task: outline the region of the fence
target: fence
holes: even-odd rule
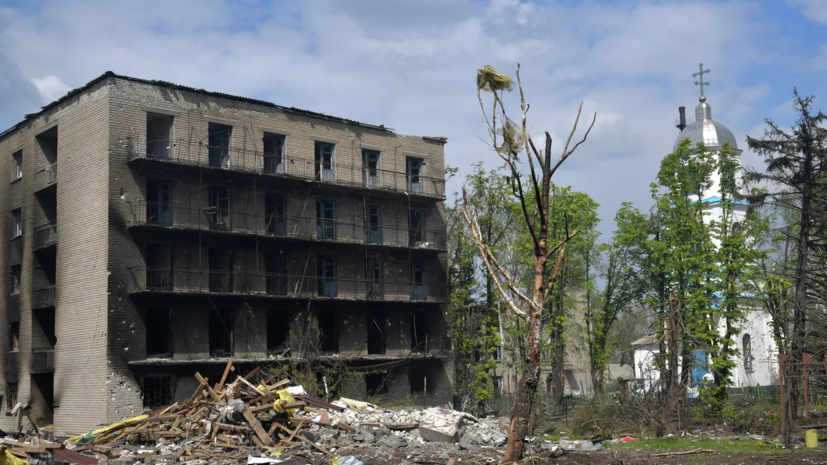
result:
[[[426,176],[420,173],[363,167],[350,164],[340,164],[333,161],[323,161],[313,158],[296,157],[280,154],[267,154],[253,150],[222,146],[211,146],[200,143],[192,144],[182,139],[176,140],[160,139],[144,144],[138,139],[127,144],[129,160],[142,159],[149,159],[187,165],[302,179],[312,179],[320,182],[371,189],[395,191],[445,199],[445,178]]]

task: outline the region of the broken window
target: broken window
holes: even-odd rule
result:
[[[172,210],[171,205],[170,182],[152,179],[147,179],[146,206],[146,220],[147,224],[162,226],[172,226]]]
[[[289,328],[290,321],[289,316],[286,312],[268,311],[266,315],[266,331],[267,349],[269,354],[277,355],[281,355],[285,353],[289,346],[288,342]]]
[[[367,397],[372,397],[388,393],[387,376],[387,372],[381,371],[382,372],[377,372],[365,374],[366,391]]]
[[[205,211],[210,229],[217,230],[227,231],[231,230],[230,195],[230,189],[222,187],[210,187],[208,194],[208,207]]]
[[[7,415],[11,413],[17,403],[18,393],[18,382],[7,382],[5,391]]]
[[[209,349],[210,357],[228,357],[232,355],[233,335],[233,311],[230,309],[214,309],[210,312],[209,323]]]
[[[147,289],[154,290],[172,290],[173,286],[172,273],[172,256],[171,245],[167,243],[147,243],[146,248],[146,268],[147,272],[146,277],[147,281],[146,283]]]
[[[426,371],[421,368],[417,368],[409,367],[408,372],[409,383],[410,387],[410,391],[412,394],[424,392],[426,385]]]
[[[287,275],[287,267],[286,258],[283,251],[273,252],[265,254],[266,290],[267,294],[272,295],[287,295],[288,290]]]
[[[429,322],[426,313],[420,312],[411,313],[412,352],[423,353],[427,353],[428,349],[429,336]]]
[[[173,403],[172,376],[144,376],[142,384],[143,407],[151,409],[161,408],[169,405]]]
[[[380,157],[380,151],[363,149],[362,153],[363,163],[363,179],[365,187],[379,187],[380,185],[379,161]]]
[[[231,143],[233,127],[228,125],[210,122],[208,125],[209,136],[208,134],[208,148],[209,166],[221,168],[230,168],[231,160]]]
[[[228,248],[217,247],[215,248],[210,248],[208,252],[209,276],[209,288],[210,292],[233,293],[233,257],[232,250]]]
[[[744,334],[742,340],[743,347],[742,348],[743,359],[744,369],[747,371],[753,371],[753,357],[751,345],[751,336],[748,334]]]
[[[22,150],[16,152],[12,154],[13,161],[12,174],[11,180],[12,182],[22,178],[22,157],[23,155]]]
[[[146,329],[146,358],[164,358],[172,356],[171,332],[171,316],[169,308],[147,308],[145,325]]]
[[[381,206],[373,205],[368,205],[366,209],[366,242],[373,244],[382,244],[382,211]]]
[[[169,115],[165,115],[148,112],[146,126],[146,153],[148,157],[160,158],[169,159],[174,145],[173,138],[174,117]]]
[[[368,258],[366,261],[366,271],[367,299],[380,299],[384,297],[384,282],[383,264],[381,259],[373,258]]]
[[[334,354],[339,352],[338,323],[337,318],[337,314],[332,312],[319,312],[317,316],[319,333],[319,347],[321,354]]]
[[[315,167],[316,179],[319,180],[331,181],[335,180],[334,165],[334,149],[335,145],[333,143],[321,142],[316,141],[315,144]]]
[[[318,285],[318,295],[322,297],[334,297],[337,295],[336,270],[336,264],[335,257],[320,255],[317,261]]]
[[[20,208],[11,211],[12,221],[11,223],[12,227],[12,239],[22,236],[22,213]]]
[[[421,244],[424,239],[425,211],[417,209],[415,210],[410,210],[409,219],[409,246],[415,247]]]
[[[336,215],[335,202],[330,200],[324,200],[318,199],[316,202],[316,215],[317,239],[336,240]]]
[[[368,354],[374,354],[383,355],[386,351],[386,315],[382,312],[372,312],[367,314],[367,325],[368,329],[367,340],[367,344]]]
[[[424,163],[423,159],[414,157],[406,157],[406,172],[408,188],[408,191],[420,193],[423,191],[422,182],[422,174]]]
[[[499,345],[494,348],[493,356],[493,360],[498,361],[500,361],[501,354]]]
[[[12,265],[11,268],[12,285],[11,294],[19,294],[21,291],[21,282],[22,276],[21,265]]]
[[[427,291],[427,287],[425,283],[425,265],[421,262],[411,262],[411,288],[412,292],[411,295],[412,300],[427,300],[428,295]]]
[[[284,150],[285,136],[271,133],[265,132],[263,138],[263,147],[264,151],[263,156],[264,157],[263,164],[264,172],[272,174],[282,174],[285,172],[284,155]]]
[[[10,330],[10,349],[9,347],[10,352],[18,352],[19,348],[20,324],[19,322],[13,322],[9,324]]]
[[[494,392],[497,396],[502,394],[502,382],[503,384],[502,376],[495,376],[492,379],[494,388]]]
[[[284,195],[273,193],[265,193],[265,216],[266,230],[267,234],[278,236],[282,236],[286,235],[286,200]]]

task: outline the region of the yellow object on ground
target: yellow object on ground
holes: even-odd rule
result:
[[[0,457],[0,465],[29,465],[28,461],[17,457],[13,455],[6,449]]]
[[[94,430],[89,433],[82,435],[75,436],[68,439],[67,441],[72,443],[76,442],[84,437],[90,437],[99,435],[130,424],[139,422],[149,417],[149,415],[146,414],[142,415],[111,424],[96,430]]]
[[[286,411],[291,414],[295,413],[295,408],[285,410],[282,407],[283,404],[291,402],[295,402],[295,398],[285,389],[277,391],[279,398],[278,400],[274,401],[273,406],[274,410],[278,412],[284,412]]]
[[[816,430],[805,430],[805,444],[806,448],[818,448],[818,436]]]

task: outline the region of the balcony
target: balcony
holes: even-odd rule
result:
[[[446,233],[435,230],[384,226],[374,227],[365,224],[310,217],[278,215],[253,214],[210,207],[201,208],[139,201],[132,205],[133,226],[157,227],[175,229],[211,231],[313,241],[323,241],[380,246],[400,247],[442,251],[446,250]]]
[[[31,306],[33,310],[50,308],[55,306],[55,300],[56,290],[55,285],[43,288],[35,289],[32,294]]]
[[[57,183],[57,162],[45,162],[45,163],[38,165],[34,174],[34,191],[36,192],[51,186]]]
[[[433,177],[385,169],[368,169],[348,164],[326,163],[317,163],[312,156],[307,158],[266,154],[262,152],[234,148],[212,147],[202,144],[193,144],[183,139],[172,141],[156,141],[165,144],[165,150],[152,150],[148,153],[146,142],[131,139],[125,142],[129,161],[145,160],[257,174],[302,180],[313,180],[329,184],[372,190],[396,192],[445,200],[445,177]]]
[[[34,228],[33,235],[33,250],[38,250],[57,245],[57,228],[56,223],[49,223]]]
[[[33,348],[30,361],[30,374],[38,374],[53,373],[55,369],[54,347],[48,346],[47,347]]]
[[[448,301],[447,285],[442,284],[405,281],[371,281],[363,279],[346,279],[259,272],[248,272],[213,270],[172,270],[164,268],[131,267],[130,271],[132,279],[130,293],[150,293],[211,294],[281,298],[306,299],[444,303]]]

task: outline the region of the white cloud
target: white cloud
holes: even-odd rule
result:
[[[788,5],[800,8],[805,16],[814,21],[827,24],[827,3],[823,0],[787,0]]]
[[[37,89],[43,99],[44,103],[48,103],[57,99],[65,95],[71,88],[71,87],[62,82],[58,76],[50,75],[42,78],[32,78],[31,80]]]

